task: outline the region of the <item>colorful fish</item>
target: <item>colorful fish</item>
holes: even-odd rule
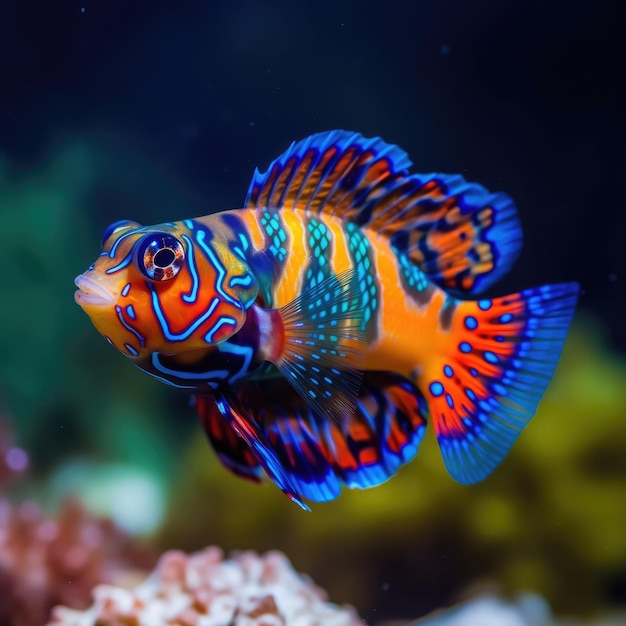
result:
[[[207,436],[222,463],[237,475],[257,481],[266,473],[290,498],[307,510],[304,500],[327,501],[337,497],[343,485],[360,489],[380,484],[416,455],[428,420],[432,421],[448,473],[461,484],[479,482],[496,468],[533,415],[556,367],[580,291],[576,283],[545,286],[502,297],[471,300],[507,272],[519,253],[523,237],[512,199],[452,174],[409,174],[410,160],[401,148],[351,132],[330,130],[294,143],[262,173],[255,171],[243,208],[147,227],[128,221],[115,222],[103,233],[102,252],[93,265],[76,279],[76,300],[105,338],[140,368],[165,383],[192,392]]]

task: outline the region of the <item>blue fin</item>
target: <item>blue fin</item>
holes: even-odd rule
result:
[[[240,403],[246,407],[255,422],[263,425],[264,436],[275,453],[290,482],[301,496],[312,501],[328,501],[339,497],[342,486],[361,489],[379,485],[395,474],[400,467],[414,458],[426,428],[427,404],[416,386],[398,375],[380,372],[366,372],[357,401],[356,410],[339,424],[319,417],[304,400],[281,379],[256,384],[241,390]]]
[[[309,507],[302,501],[302,497],[290,477],[284,470],[278,457],[267,441],[258,424],[252,419],[239,407],[234,407],[237,403],[233,397],[228,398],[217,390],[215,394],[215,404],[218,410],[234,430],[244,441],[248,446],[265,472],[282,491],[290,499],[306,511],[310,511]]]
[[[242,437],[240,437],[218,409],[214,398],[209,396],[197,396],[195,404],[207,437],[216,454],[224,466],[238,476],[257,482],[262,479],[262,470],[255,456]]]
[[[574,312],[579,289],[576,282],[530,289],[504,297],[473,302],[456,302],[445,345],[424,370],[419,382],[428,400],[432,420],[447,470],[456,481],[466,484],[478,482],[491,473],[506,455],[521,432],[533,416],[557,365]]]
[[[411,163],[403,150],[378,138],[366,139],[358,133],[336,130],[313,135],[290,146],[263,174],[256,169],[244,205],[249,208],[282,210],[301,209],[313,215],[327,213],[390,237],[394,249],[416,263],[429,279],[445,289],[460,293],[478,293],[489,287],[511,268],[521,249],[522,233],[513,201],[504,193],[492,194],[478,184],[466,182],[462,176],[442,174],[409,174]]]

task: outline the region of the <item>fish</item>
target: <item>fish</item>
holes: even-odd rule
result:
[[[382,484],[416,456],[428,423],[432,423],[447,472],[462,485],[482,481],[498,467],[534,414],[556,368],[575,310],[580,288],[576,282],[547,285],[493,298],[483,293],[510,270],[522,247],[522,230],[516,206],[507,193],[495,193],[456,174],[412,174],[408,154],[398,146],[351,131],[330,130],[293,143],[262,172],[255,169],[243,207],[146,227],[128,219],[115,222],[103,232],[100,254],[87,271],[77,277],[75,299],[107,341],[148,375],[191,394],[207,438],[224,467],[239,476],[259,483],[267,475],[287,497],[307,511],[310,503],[337,499],[343,488],[362,489]]]

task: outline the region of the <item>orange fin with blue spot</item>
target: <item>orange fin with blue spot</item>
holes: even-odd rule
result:
[[[316,501],[329,501],[338,497],[343,486],[362,489],[380,484],[396,473],[401,466],[414,458],[426,428],[427,408],[426,401],[415,385],[398,375],[384,372],[366,372],[354,412],[346,415],[340,423],[320,417],[282,378],[248,386],[240,391],[239,400],[256,422],[262,424],[263,436],[280,462],[283,471],[300,498]]]
[[[438,352],[422,370],[418,383],[428,401],[432,421],[447,470],[459,483],[470,484],[482,480],[493,471],[506,455],[521,432],[533,416],[559,360],[565,338],[573,316],[579,290],[577,283],[542,286],[503,297],[472,302],[450,299],[452,312]]]
[[[301,209],[312,215],[329,214],[388,236],[395,250],[417,264],[429,279],[445,289],[460,293],[479,293],[491,285],[509,270],[521,250],[522,234],[513,200],[503,193],[490,193],[481,185],[466,182],[461,175],[409,173],[410,160],[403,150],[378,138],[368,139],[357,133],[339,130],[316,134],[293,144],[262,173],[255,171],[245,202],[247,208],[280,210]]]

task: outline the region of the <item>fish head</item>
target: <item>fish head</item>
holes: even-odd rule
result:
[[[106,229],[102,238],[102,252],[89,269],[76,278],[75,300],[87,314],[98,331],[121,352],[133,360],[139,360],[152,353],[179,355],[192,351],[211,349],[235,334],[244,324],[247,310],[258,295],[258,285],[244,258],[230,246],[224,232],[193,220],[186,220],[147,227],[131,221],[116,222]]]

